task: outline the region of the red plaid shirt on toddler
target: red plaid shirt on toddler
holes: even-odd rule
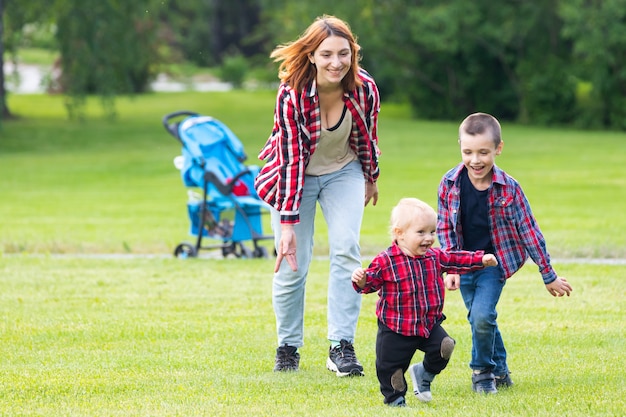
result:
[[[366,270],[366,285],[362,290],[353,283],[355,290],[361,293],[379,292],[379,298],[376,309],[377,318],[393,331],[405,336],[419,336],[428,338],[434,325],[444,319],[443,312],[445,289],[442,275],[444,272],[462,274],[483,268],[483,251],[444,251],[439,248],[430,248],[425,255],[414,257],[405,255],[395,242],[390,247],[376,256]]]

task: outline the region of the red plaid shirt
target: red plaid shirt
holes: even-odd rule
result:
[[[321,132],[321,124],[319,100],[315,80],[300,93],[284,82],[278,89],[274,119],[274,125],[271,135],[259,154],[259,159],[264,160],[265,164],[256,177],[255,188],[260,198],[280,212],[281,222],[294,224],[299,222],[299,208],[304,184],[305,170],[311,156],[315,151]],[[374,80],[366,71],[361,69],[358,76],[363,82],[362,86],[344,95],[343,99],[352,116],[353,122],[349,143],[361,163],[365,179],[370,182],[375,182],[379,176],[378,155],[377,119],[380,106],[380,99],[378,90]]]
[[[489,224],[492,242],[496,256],[505,279],[509,278],[523,266],[529,255],[538,267],[545,285],[553,282],[558,277],[551,264],[544,237],[534,217],[529,203],[519,183],[494,164],[493,171],[492,185],[489,189]],[[446,173],[441,180],[438,192],[438,217],[437,232],[440,245],[443,249],[456,250],[463,248],[463,235],[460,212],[460,174],[465,166],[461,163]]]
[[[395,242],[390,247],[376,256],[366,270],[366,285],[362,290],[353,283],[355,290],[361,293],[379,292],[379,298],[376,309],[377,318],[393,331],[405,336],[419,336],[428,338],[434,325],[444,319],[443,312],[445,290],[442,273],[466,273],[483,268],[483,251],[444,251],[439,248],[430,248],[425,255],[416,257],[406,256]]]

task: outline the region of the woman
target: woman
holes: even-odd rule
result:
[[[321,208],[328,227],[330,255],[330,272],[328,288],[328,337],[330,344],[327,368],[340,376],[363,375],[363,368],[356,358],[353,345],[361,302],[359,295],[352,289],[351,272],[361,265],[359,239],[364,207],[371,201],[375,205],[378,198],[377,180],[378,174],[377,120],[380,104],[379,92],[373,78],[358,65],[360,48],[347,23],[333,16],[323,16],[316,19],[297,40],[277,47],[269,56],[278,62],[281,83],[278,89],[272,133],[258,157],[266,162],[255,180],[255,187],[260,197],[273,207],[271,216],[277,254],[273,283],[273,302],[277,325],[278,345],[274,371],[298,371],[300,355],[297,350],[303,343],[305,285],[313,250],[314,217],[317,202]]]

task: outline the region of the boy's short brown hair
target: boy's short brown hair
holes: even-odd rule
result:
[[[490,132],[494,141],[495,146],[498,147],[502,141],[501,134],[501,126],[496,118],[486,113],[475,113],[466,117],[460,125],[459,130],[459,141],[462,134],[463,133],[473,136],[477,134],[483,134],[487,132]]]

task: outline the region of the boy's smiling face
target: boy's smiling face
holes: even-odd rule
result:
[[[467,169],[468,175],[470,180],[475,187],[480,190],[485,190],[491,185],[492,177],[492,169],[495,162],[495,157],[501,153],[503,145],[502,141],[497,147],[491,134],[488,130],[486,133],[470,135],[465,132],[461,132],[459,141],[463,163]]]

